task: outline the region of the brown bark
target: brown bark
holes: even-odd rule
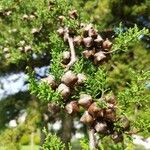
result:
[[[69,149],[69,146],[68,145],[71,139],[72,135],[73,124],[73,120],[71,116],[72,115],[69,115],[65,113],[62,120],[62,141],[65,143],[66,149],[67,150]]]
[[[97,142],[96,138],[94,134],[95,133],[94,129],[90,128],[88,128],[89,142],[89,146],[90,150],[97,150]]]

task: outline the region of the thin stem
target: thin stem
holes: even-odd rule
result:
[[[89,144],[90,150],[96,150],[97,148],[96,149],[97,145],[96,138],[94,134],[94,129],[90,128],[88,128],[89,142]]]
[[[71,59],[69,63],[67,65],[65,70],[67,70],[65,71],[69,70],[70,67],[75,63],[77,59],[74,46],[72,36],[71,38],[67,32],[67,37],[70,49],[71,55]]]
[[[118,49],[117,49],[110,51],[106,52],[102,52],[105,54],[109,54],[120,50]]]

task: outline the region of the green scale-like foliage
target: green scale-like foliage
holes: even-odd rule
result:
[[[116,63],[123,60],[116,58],[120,55],[127,55],[127,59],[132,49],[132,47],[139,42],[139,36],[142,34],[148,34],[149,31],[145,29],[139,30],[135,24],[134,28],[129,28],[124,34],[121,29],[122,27],[119,28],[119,33],[113,42],[112,50],[108,52],[112,56],[112,60],[108,61],[106,64],[98,66],[94,65],[90,60],[83,58],[82,51],[85,50],[81,47],[75,48],[78,59],[71,67],[70,69],[76,74],[80,73],[85,74],[87,78],[83,86],[76,86],[70,96],[67,102],[62,98],[60,93],[56,90],[54,90],[46,83],[35,79],[34,73],[29,74],[30,89],[32,93],[36,95],[42,102],[51,103],[55,103],[62,107],[66,106],[66,103],[75,100],[77,101],[82,93],[89,94],[92,96],[93,100],[97,102],[98,106],[103,109],[107,107],[105,103],[99,103],[99,100],[104,96],[112,91],[117,97],[116,107],[117,115],[117,119],[119,120],[121,116],[127,116],[131,122],[131,129],[136,128],[136,132],[141,132],[147,135],[149,128],[148,109],[149,104],[148,103],[150,97],[148,95],[149,91],[146,90],[145,83],[149,81],[149,72],[145,72],[144,74],[139,74],[133,71],[126,66],[125,67],[127,70],[128,75],[127,79],[122,75],[118,80],[116,76],[112,78],[111,72],[116,71],[114,66],[112,70],[111,62],[115,61]],[[51,50],[51,56],[50,71],[49,69],[50,74],[54,76],[58,85],[61,83],[61,78],[65,72],[65,68],[62,64],[62,53],[67,50],[69,50],[68,42],[63,42],[56,32],[49,34]],[[67,16],[63,23],[60,23],[60,26],[65,27],[67,26],[68,28],[73,30],[77,36],[80,31],[78,33],[78,21],[80,22],[80,20],[75,20],[71,21],[68,16]],[[122,134],[122,128],[120,122],[115,121],[114,125],[114,129]],[[121,84],[119,89],[117,85],[114,89],[114,85],[109,81],[114,80],[114,84]],[[129,132],[125,133],[124,137],[128,137]],[[146,130],[141,130],[143,125]],[[122,84],[123,81],[126,84]],[[144,117],[141,117],[143,113]]]
[[[57,28],[58,16],[61,14],[66,14],[66,11],[70,8],[66,6],[68,2],[64,3],[62,0],[56,1],[48,1],[50,0],[40,1],[37,0],[33,1],[29,0],[25,1],[9,1],[2,0],[0,3],[0,30],[1,28],[0,37],[0,50],[1,70],[6,70],[4,69],[10,70],[14,70],[11,68],[12,64],[17,65],[19,69],[25,68],[26,62],[30,67],[35,65],[39,66],[42,64],[47,64],[46,58],[44,62],[39,62],[43,57],[47,58],[50,54],[50,44],[49,35],[53,30]],[[33,58],[32,54],[36,54],[37,58],[35,59]],[[25,50],[28,46],[29,50]]]
[[[125,113],[127,117],[128,116],[131,116],[133,127],[137,127],[140,133],[140,131],[141,131],[146,134],[148,134],[150,129],[149,123],[150,125],[150,119],[148,119],[149,114],[149,110],[148,112],[150,105],[149,103],[150,99],[150,92],[146,84],[147,83],[149,83],[150,79],[150,71],[142,72],[137,73],[132,70],[130,71],[130,75],[132,78],[131,82],[128,86],[130,87],[126,88],[119,93],[118,94],[118,104],[120,105],[120,109],[121,113]]]
[[[61,142],[63,141],[59,140],[61,139],[59,138],[55,135],[50,134],[52,133],[47,133],[45,129],[44,131],[46,135],[46,138],[44,143],[42,147],[43,150],[65,150],[65,144]]]

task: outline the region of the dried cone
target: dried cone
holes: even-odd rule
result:
[[[75,45],[76,45],[80,46],[82,42],[82,37],[81,36],[77,36],[75,37],[74,37],[73,41]]]
[[[5,53],[9,52],[9,48],[5,47],[3,50],[4,54]]]
[[[99,133],[107,133],[107,129],[108,130],[106,122],[97,122],[94,128],[95,128],[95,130]]]
[[[106,59],[106,55],[101,51],[96,53],[95,52],[94,58],[94,62],[95,64],[99,64],[101,62]]]
[[[96,39],[95,38],[94,42],[97,47],[101,47],[103,42],[103,40],[101,36],[99,34]]]
[[[25,41],[23,40],[19,42],[19,45],[24,46],[25,45]]]
[[[97,117],[102,118],[104,117],[104,109],[102,109],[97,113]]]
[[[61,94],[64,99],[67,99],[69,97],[70,93],[70,88],[64,84],[63,83],[59,85],[57,89],[57,91]]]
[[[95,38],[93,39],[97,38],[98,35],[96,30],[92,28],[90,28],[88,33],[90,37]]]
[[[33,28],[31,31],[32,35],[33,34],[39,33],[40,29],[36,28]]]
[[[111,109],[115,109],[117,107],[115,105],[111,103],[107,103],[107,108]]]
[[[80,105],[85,108],[88,109],[89,107],[92,103],[92,97],[90,95],[86,94],[81,94],[80,97],[79,102],[78,100],[79,105]]]
[[[78,85],[82,85],[86,80],[86,76],[84,74],[80,73],[78,74],[77,75],[78,80],[77,83]]]
[[[32,47],[29,45],[28,45],[24,47],[24,52],[28,52],[32,50]]]
[[[65,106],[67,107],[65,107],[68,114],[73,114],[77,112],[79,112],[79,107],[77,101],[72,101]]]
[[[101,108],[98,107],[95,101],[94,103],[92,103],[88,109],[89,114],[92,115],[95,119],[97,117],[99,112],[101,112]]]
[[[65,19],[65,17],[63,16],[59,16],[58,18],[62,23]]]
[[[65,31],[64,30],[63,28],[59,28],[57,31],[57,32],[60,36],[64,36]]]
[[[73,19],[77,19],[78,16],[77,11],[78,10],[73,10],[69,12],[69,16]]]
[[[50,85],[52,89],[56,89],[57,85],[55,79],[56,78],[52,75],[50,75],[47,77],[42,79],[42,81],[46,82]]]
[[[112,121],[112,122],[116,120],[116,113],[114,109],[106,109],[104,113],[104,116],[107,121]]]
[[[25,13],[22,17],[23,20],[24,18],[24,20],[29,18],[30,17],[26,14]]]
[[[123,141],[123,137],[122,133],[116,132],[114,132],[112,136],[111,136],[113,140],[115,143],[122,142]]]
[[[129,118],[123,117],[120,119],[121,125],[122,123],[122,127],[125,131],[129,130],[130,126],[130,121],[127,119]]]
[[[108,37],[103,43],[102,45],[104,49],[110,49],[112,46],[112,41],[111,43],[108,39]]]
[[[83,23],[81,23],[80,26],[81,28],[85,28],[83,27],[87,26]]]
[[[29,17],[32,21],[36,16],[31,14]]]
[[[70,70],[66,72],[62,77],[61,81],[65,84],[70,87],[74,85],[77,81],[78,79],[76,75]]]
[[[84,57],[88,59],[93,57],[95,53],[95,50],[85,50],[82,52]]]
[[[86,48],[87,47],[88,48],[92,46],[93,42],[93,41],[92,37],[85,37],[87,38],[83,38],[83,42]]]
[[[58,104],[53,103],[49,103],[47,104],[48,110],[49,113],[50,111],[51,115],[54,115],[60,111],[60,108]]]
[[[83,35],[84,37],[88,37],[89,35],[89,30],[93,28],[92,24],[89,24],[85,26],[83,30]]]
[[[4,55],[6,59],[10,58],[10,56],[11,58],[10,53],[7,53]]]
[[[24,48],[22,47],[18,47],[18,49],[19,51],[24,52]]]
[[[93,28],[93,26],[90,22],[90,24],[87,24],[84,29],[86,31],[88,31]]]
[[[116,98],[114,94],[112,93],[110,93],[106,95],[105,94],[105,98],[104,96],[106,102],[110,104],[111,104],[115,105],[116,103]]]
[[[68,28],[68,30],[69,36],[73,38],[75,36],[76,32],[76,30],[72,27]]]
[[[63,64],[65,64],[65,65],[69,63],[70,61],[70,59],[71,55],[69,51],[64,51],[63,54]]]
[[[81,122],[88,125],[92,124],[94,121],[93,117],[87,112],[89,111],[85,111],[81,118],[80,119]]]

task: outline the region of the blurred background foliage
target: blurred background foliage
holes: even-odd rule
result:
[[[50,63],[51,55],[51,49],[52,43],[50,38],[52,33],[59,26],[58,17],[63,14],[66,15],[71,6],[78,10],[81,15],[81,20],[84,22],[90,22],[96,25],[101,34],[106,38],[107,37],[113,39],[118,36],[118,28],[121,21],[122,23],[122,32],[126,32],[127,28],[132,27],[136,24],[141,29],[143,28],[150,29],[150,0],[79,0],[74,0],[70,1],[64,0],[59,0],[55,1],[51,0],[1,0],[0,3],[0,91],[1,97],[0,104],[0,150],[4,146],[8,145],[8,149],[20,149],[20,145],[40,145],[45,135],[41,134],[41,129],[45,126],[50,126],[51,132],[57,131],[57,134],[64,138],[68,142],[70,135],[66,137],[63,135],[67,120],[62,112],[54,117],[53,113],[48,111],[46,105],[42,104],[34,97],[29,94],[28,89],[28,82],[24,81],[22,86],[27,85],[27,88],[23,91],[20,90],[21,88],[16,92],[9,94],[5,91],[11,90],[17,87],[6,88],[5,83],[9,85],[7,77],[22,72],[26,74],[26,66],[29,66],[37,71],[36,74],[37,78],[45,77],[48,69],[43,69],[43,67],[47,67]],[[125,90],[124,87],[130,88],[127,83],[132,83],[135,76],[130,74],[129,68],[141,72],[141,70],[146,71],[150,70],[150,44],[149,46],[150,36],[145,36],[141,33],[140,38],[142,42],[134,43],[129,47],[129,51],[125,53],[121,51],[115,53],[110,61],[111,66],[106,64],[104,66],[109,73],[107,78],[113,92],[117,94],[121,97],[121,92]],[[144,113],[142,108],[140,114],[149,124],[149,114]],[[56,129],[51,125],[58,121],[61,121],[62,125],[60,129]],[[75,131],[85,131],[84,127],[77,129],[76,125],[74,125],[72,134],[75,135]],[[19,123],[19,119],[22,114],[26,116],[23,122]],[[149,136],[149,127],[142,135]],[[111,148],[114,149],[120,149],[119,144],[118,146]],[[81,146],[86,147],[83,139]],[[11,126],[12,119],[15,123]],[[147,103],[147,110],[149,106],[149,103]],[[106,143],[108,143],[109,139],[106,139]],[[149,83],[146,87],[150,88]],[[126,92],[127,96],[130,93]],[[142,124],[140,122],[137,126]],[[14,81],[17,82],[15,77]],[[150,91],[147,92],[142,98]],[[141,99],[138,96],[137,99]]]

